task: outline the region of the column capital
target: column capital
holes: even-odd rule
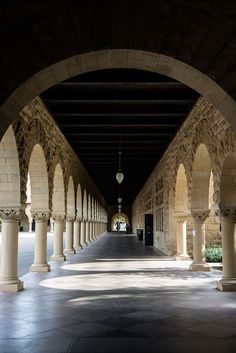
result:
[[[71,222],[75,221],[75,216],[69,215],[67,215],[66,218],[66,222]]]
[[[220,219],[226,221],[224,222],[232,223],[236,223],[236,205],[229,206],[221,204],[220,203],[217,207],[217,208],[215,211],[216,215],[218,215]]]
[[[77,216],[74,221],[78,223],[82,221],[84,219],[81,217]]]
[[[176,212],[174,215],[175,218],[177,222],[183,223],[186,222],[190,215],[186,213],[180,213]]]
[[[37,210],[33,211],[32,209],[31,214],[33,219],[38,222],[43,222],[48,221],[48,220],[50,217],[50,212],[48,211],[35,211]]]
[[[65,219],[65,215],[61,214],[53,214],[52,217],[53,222],[63,222]]]
[[[22,213],[22,211],[20,207],[18,208],[12,207],[8,207],[10,208],[1,208],[0,211],[0,219],[4,221],[8,221],[12,220],[16,221],[20,221]]]
[[[201,209],[203,210],[197,209],[192,209],[191,212],[192,216],[196,222],[206,222],[204,221],[208,218],[210,211],[209,209]]]

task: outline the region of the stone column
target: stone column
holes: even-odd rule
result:
[[[18,279],[18,226],[20,219],[21,213],[20,208],[12,208],[10,209],[0,209],[0,218],[2,222],[2,237],[1,252],[0,275],[0,290],[5,291],[17,292],[23,289],[23,282]]]
[[[210,266],[206,263],[205,258],[205,222],[209,215],[210,210],[192,210],[192,215],[194,219],[194,230],[195,232],[193,244],[193,256],[194,254],[193,262],[190,266],[190,270],[193,271],[211,271],[211,270]]]
[[[66,259],[65,255],[63,253],[63,234],[64,222],[65,216],[63,215],[53,215],[52,219],[54,223],[54,237],[53,254],[50,259],[50,260],[55,261],[65,261]]]
[[[175,257],[176,260],[188,260],[190,259],[187,253],[187,249],[186,232],[186,224],[188,217],[188,215],[186,214],[180,214],[176,213],[175,216],[177,224],[177,253]]]
[[[76,218],[74,222],[74,240],[73,247],[76,252],[78,252],[82,249],[81,234],[81,220],[80,218]]]
[[[86,222],[83,218],[81,222],[80,235],[81,243],[82,247],[86,246],[87,245],[86,242],[86,229],[85,229],[86,227],[85,226]]]
[[[221,291],[236,291],[236,234],[235,230],[236,218],[236,208],[230,208],[224,209],[221,207],[219,217],[220,215],[222,234],[222,239],[223,261],[223,276],[221,280],[217,284],[217,288]]]
[[[51,270],[50,267],[47,262],[47,222],[49,218],[49,214],[48,212],[40,211],[38,212],[34,211],[33,213],[32,211],[32,216],[35,221],[35,247],[34,262],[31,267],[29,271],[36,272],[47,272]]]
[[[73,226],[75,217],[73,216],[68,216],[66,220],[66,247],[64,251],[65,254],[68,255],[74,255],[75,253],[75,251],[73,247]]]

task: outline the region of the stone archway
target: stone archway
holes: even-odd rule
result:
[[[212,168],[210,157],[206,145],[200,144],[197,148],[193,164],[192,180],[191,191],[191,212],[194,220],[194,224],[193,237],[194,235],[193,248],[194,256],[193,262],[190,267],[191,270],[198,271],[210,271],[210,267],[205,260],[205,222],[209,215],[210,211],[210,203],[209,196],[210,180]]]
[[[50,216],[49,207],[49,197],[48,178],[46,161],[42,147],[38,144],[36,144],[33,149],[31,155],[29,165],[29,171],[31,186],[31,213],[35,223],[35,249],[34,262],[31,267],[31,271],[36,272],[46,271],[50,271],[50,267],[47,262],[47,226],[48,220]]]
[[[54,64],[42,70],[21,84],[0,108],[0,114],[2,118],[2,124],[1,134],[3,134],[12,121],[14,121],[22,109],[35,97],[50,87],[62,81],[80,74],[91,71],[109,68],[129,68],[140,69],[154,72],[171,77],[185,84],[198,92],[217,108],[223,114],[235,130],[236,124],[234,117],[236,110],[236,102],[219,85],[206,75],[193,67],[172,57],[157,53],[140,50],[122,49],[109,49],[107,50],[98,50],[76,55]]]
[[[0,144],[1,171],[0,188],[0,215],[2,232],[0,275],[0,290],[11,291],[17,291],[23,289],[23,282],[18,279],[18,225],[21,217],[20,204],[20,180],[19,161],[15,137],[11,125],[6,132]]]
[[[126,224],[129,224],[129,220],[127,215],[123,213],[117,213],[112,216],[111,226],[111,230],[113,231],[117,231],[117,221],[119,224],[119,231],[126,231]]]
[[[60,164],[57,164],[55,168],[53,182],[52,208],[52,219],[54,223],[54,238],[53,255],[51,256],[51,260],[56,261],[64,261],[65,257],[63,253],[63,235],[65,215],[65,193],[63,173],[62,169]]]
[[[187,251],[186,226],[187,220],[189,216],[188,205],[188,192],[187,179],[185,169],[183,164],[180,164],[177,172],[175,192],[175,212],[174,216],[176,221],[176,226],[177,246],[177,253],[176,260],[188,260],[189,258]]]

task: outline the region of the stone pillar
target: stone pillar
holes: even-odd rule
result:
[[[49,213],[44,211],[38,212],[34,211],[33,213],[32,211],[32,216],[35,221],[35,247],[34,262],[31,267],[29,271],[36,272],[47,272],[51,270],[50,267],[47,262],[47,222],[49,217]]]
[[[10,209],[0,209],[0,218],[2,222],[2,237],[1,252],[0,275],[0,290],[5,291],[15,292],[19,291],[23,289],[23,282],[18,279],[18,226],[20,219],[21,213],[20,208]]]
[[[220,215],[222,234],[222,239],[223,261],[223,276],[221,280],[217,284],[217,288],[221,291],[236,291],[236,234],[235,230],[236,218],[236,208],[230,208],[224,209],[221,207],[219,217]]]
[[[190,270],[193,271],[211,271],[211,270],[210,266],[206,263],[205,258],[205,222],[209,215],[210,210],[192,210],[192,215],[194,219],[194,230],[195,232],[193,244],[193,256],[194,254],[193,262],[190,266]]]
[[[186,214],[177,214],[176,212],[175,216],[177,224],[177,253],[175,257],[176,260],[188,260],[190,259],[187,253],[187,249],[186,232],[186,224],[188,217],[188,215]]]
[[[53,254],[50,259],[52,261],[65,261],[66,259],[65,255],[63,253],[63,231],[65,215],[53,215],[52,219],[54,223],[54,237]]]
[[[85,228],[86,221],[84,219],[81,221],[80,236],[82,248],[83,247],[87,245],[86,242],[86,226]]]
[[[66,247],[64,251],[65,254],[68,255],[74,255],[75,253],[75,251],[73,247],[73,231],[74,217],[68,216],[66,220]]]
[[[74,240],[73,247],[76,252],[77,252],[82,249],[81,232],[81,220],[80,218],[76,218],[74,222]]]

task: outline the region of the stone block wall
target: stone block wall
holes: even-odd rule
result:
[[[132,206],[133,222],[133,229],[144,227],[144,213],[153,213],[154,217],[154,245],[163,251],[168,254],[176,254],[176,222],[174,217],[175,211],[175,193],[177,172],[181,163],[184,167],[187,181],[188,195],[188,209],[191,210],[193,193],[192,189],[193,179],[193,168],[195,156],[198,148],[201,144],[205,145],[209,155],[211,166],[211,175],[209,195],[209,200],[210,216],[206,223],[206,244],[213,244],[221,242],[219,218],[215,215],[214,207],[219,202],[220,190],[220,183],[221,171],[224,160],[228,154],[234,150],[234,135],[231,127],[222,114],[218,111],[205,98],[201,97],[192,110],[163,156],[146,182],[144,186],[137,196]],[[188,250],[191,254],[192,248],[192,231],[193,227],[191,217],[187,223],[187,228]]]

